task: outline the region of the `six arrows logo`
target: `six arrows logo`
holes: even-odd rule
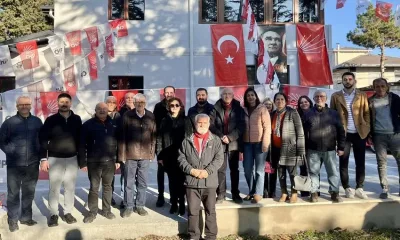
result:
[[[301,42],[300,43],[298,47],[305,53],[312,54],[319,54],[324,49],[325,45],[325,38],[320,38],[320,36],[314,36],[311,35],[307,36],[302,36]]]

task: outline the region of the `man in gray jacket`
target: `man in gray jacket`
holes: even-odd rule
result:
[[[186,175],[185,183],[188,206],[188,232],[191,239],[200,239],[199,217],[200,205],[202,202],[206,212],[205,227],[205,239],[216,239],[218,230],[217,226],[215,206],[216,202],[216,189],[218,186],[218,170],[221,166],[224,160],[222,144],[220,138],[209,131],[210,121],[210,117],[205,114],[199,114],[195,116],[196,128],[196,132],[183,141],[179,154],[178,162],[179,166]]]

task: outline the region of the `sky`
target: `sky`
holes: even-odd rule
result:
[[[333,42],[332,47],[336,49],[336,44],[339,43],[341,47],[360,47],[353,44],[347,41],[346,36],[349,31],[353,30],[356,26],[356,0],[347,0],[344,8],[336,9],[336,0],[326,0],[325,11],[325,25],[332,25],[332,38]],[[400,49],[390,49],[386,48],[385,51],[386,55],[389,56],[400,57]],[[392,3],[393,5],[392,11],[394,12],[397,5],[400,5],[400,0],[382,0],[384,1]],[[373,52],[373,54],[379,54],[380,50],[376,49]],[[370,1],[375,5],[377,0]]]

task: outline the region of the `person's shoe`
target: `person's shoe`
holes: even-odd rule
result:
[[[9,229],[10,232],[14,232],[18,230],[19,230],[18,222],[16,221],[8,221]]]
[[[112,206],[115,206],[116,204],[116,202],[114,198],[112,198],[111,203]]]
[[[72,224],[77,222],[77,220],[69,213],[65,215],[64,216],[64,221],[68,224]]]
[[[217,197],[216,202],[216,204],[221,204],[225,201],[225,197]]]
[[[262,196],[260,195],[255,194],[252,200],[251,199],[251,203],[258,203],[262,200]]]
[[[84,217],[83,222],[86,223],[91,223],[96,219],[96,215],[92,213],[89,213]]]
[[[246,201],[250,201],[255,197],[252,195],[248,195],[242,200]]]
[[[355,195],[354,190],[351,188],[346,188],[345,190],[345,194],[346,198],[350,198],[353,199]]]
[[[186,211],[186,207],[184,203],[183,204],[179,204],[179,214],[180,216],[184,216]]]
[[[315,203],[318,202],[318,194],[316,191],[315,193],[311,193],[310,200],[311,203]]]
[[[379,198],[383,199],[387,199],[389,194],[388,195],[388,190],[387,189],[383,189],[382,193],[380,194]]]
[[[296,193],[292,193],[290,199],[290,203],[292,203],[292,204],[297,202],[298,194]]]
[[[302,191],[301,193],[301,197],[309,197],[310,196],[310,192],[306,192]]]
[[[103,213],[103,216],[108,219],[111,220],[116,218],[116,216],[110,211]]]
[[[343,202],[343,200],[339,195],[339,193],[334,192],[332,193],[331,194],[331,199],[333,203],[339,203]]]
[[[243,202],[243,199],[241,198],[239,194],[234,194],[236,195],[232,195],[232,199],[235,203],[240,204],[244,203]]]
[[[156,207],[163,207],[165,203],[165,200],[163,195],[159,195],[156,203]]]
[[[49,218],[48,223],[48,227],[53,227],[58,226],[58,215],[53,215]]]
[[[178,212],[178,205],[176,204],[172,204],[169,212],[170,214],[174,214]]]
[[[35,225],[38,223],[32,219],[24,221],[22,221],[20,219],[20,223],[24,225],[31,226]]]
[[[122,218],[126,218],[130,217],[133,211],[132,209],[126,208],[125,208],[122,213],[121,216]]]
[[[139,214],[140,216],[144,216],[148,215],[148,212],[143,208],[145,207],[136,207],[135,212]]]
[[[355,196],[361,199],[368,199],[368,197],[364,191],[363,188],[357,188],[355,191]]]
[[[279,202],[286,202],[288,199],[288,194],[282,194],[279,200]]]

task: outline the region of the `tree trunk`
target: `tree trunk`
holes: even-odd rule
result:
[[[380,59],[380,69],[381,77],[384,78],[385,74],[385,47],[386,46],[382,45],[380,47],[381,52]]]

